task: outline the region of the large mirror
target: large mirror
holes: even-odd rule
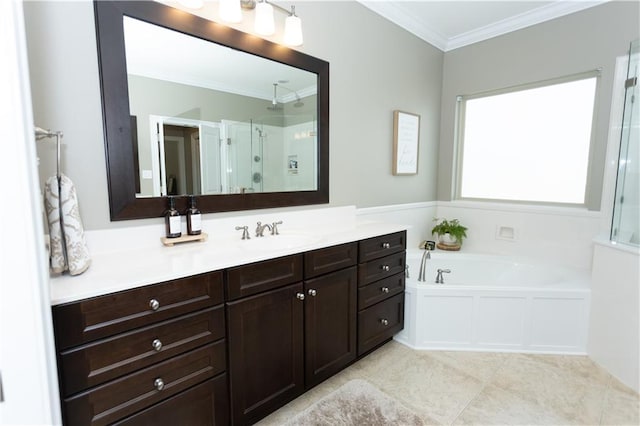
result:
[[[166,195],[177,196],[178,209],[186,208],[186,195],[195,194],[202,212],[216,212],[324,203],[328,203],[328,63],[301,53],[155,2],[95,1],[95,7],[105,131],[111,219],[116,220],[161,216],[167,206]]]

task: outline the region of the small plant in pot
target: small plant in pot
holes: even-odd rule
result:
[[[461,246],[463,239],[467,237],[466,232],[468,228],[460,224],[458,219],[451,219],[453,220],[434,218],[436,224],[431,231],[433,235],[438,235],[439,242],[447,246]]]

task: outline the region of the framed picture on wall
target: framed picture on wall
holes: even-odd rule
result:
[[[410,175],[417,174],[418,166],[419,133],[420,125],[420,116],[416,114],[395,110],[393,113],[394,120],[393,127],[393,175]]]

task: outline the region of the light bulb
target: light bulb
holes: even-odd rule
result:
[[[262,2],[257,3],[255,9],[255,19],[254,28],[255,32],[261,35],[272,35],[275,33],[274,14],[273,7],[265,1],[260,1]]]
[[[220,0],[219,7],[219,14],[221,19],[227,22],[234,23],[238,23],[242,21],[242,16],[241,9],[240,0]]]
[[[295,15],[295,10],[292,5],[292,11],[291,15],[286,18],[285,23],[285,27],[284,32],[283,41],[286,45],[293,46],[299,46],[303,44],[303,39],[301,23],[301,19]]]

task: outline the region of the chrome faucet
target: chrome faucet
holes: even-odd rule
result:
[[[266,228],[272,231],[272,226],[268,224],[262,224],[261,222],[257,222],[256,233],[256,237],[263,237],[264,229]]]
[[[435,282],[437,284],[444,284],[443,273],[451,273],[451,270],[449,269],[437,269],[437,274]]]
[[[241,240],[251,239],[248,231],[248,226],[237,226],[236,225],[235,230],[241,230],[243,231]]]
[[[283,222],[282,221],[278,221],[271,224],[271,235],[279,235],[278,226],[279,225],[283,224]]]
[[[425,282],[426,280],[425,276],[426,274],[426,261],[430,259],[431,259],[430,249],[427,247],[424,252],[421,261],[418,277],[418,281],[421,282]]]

